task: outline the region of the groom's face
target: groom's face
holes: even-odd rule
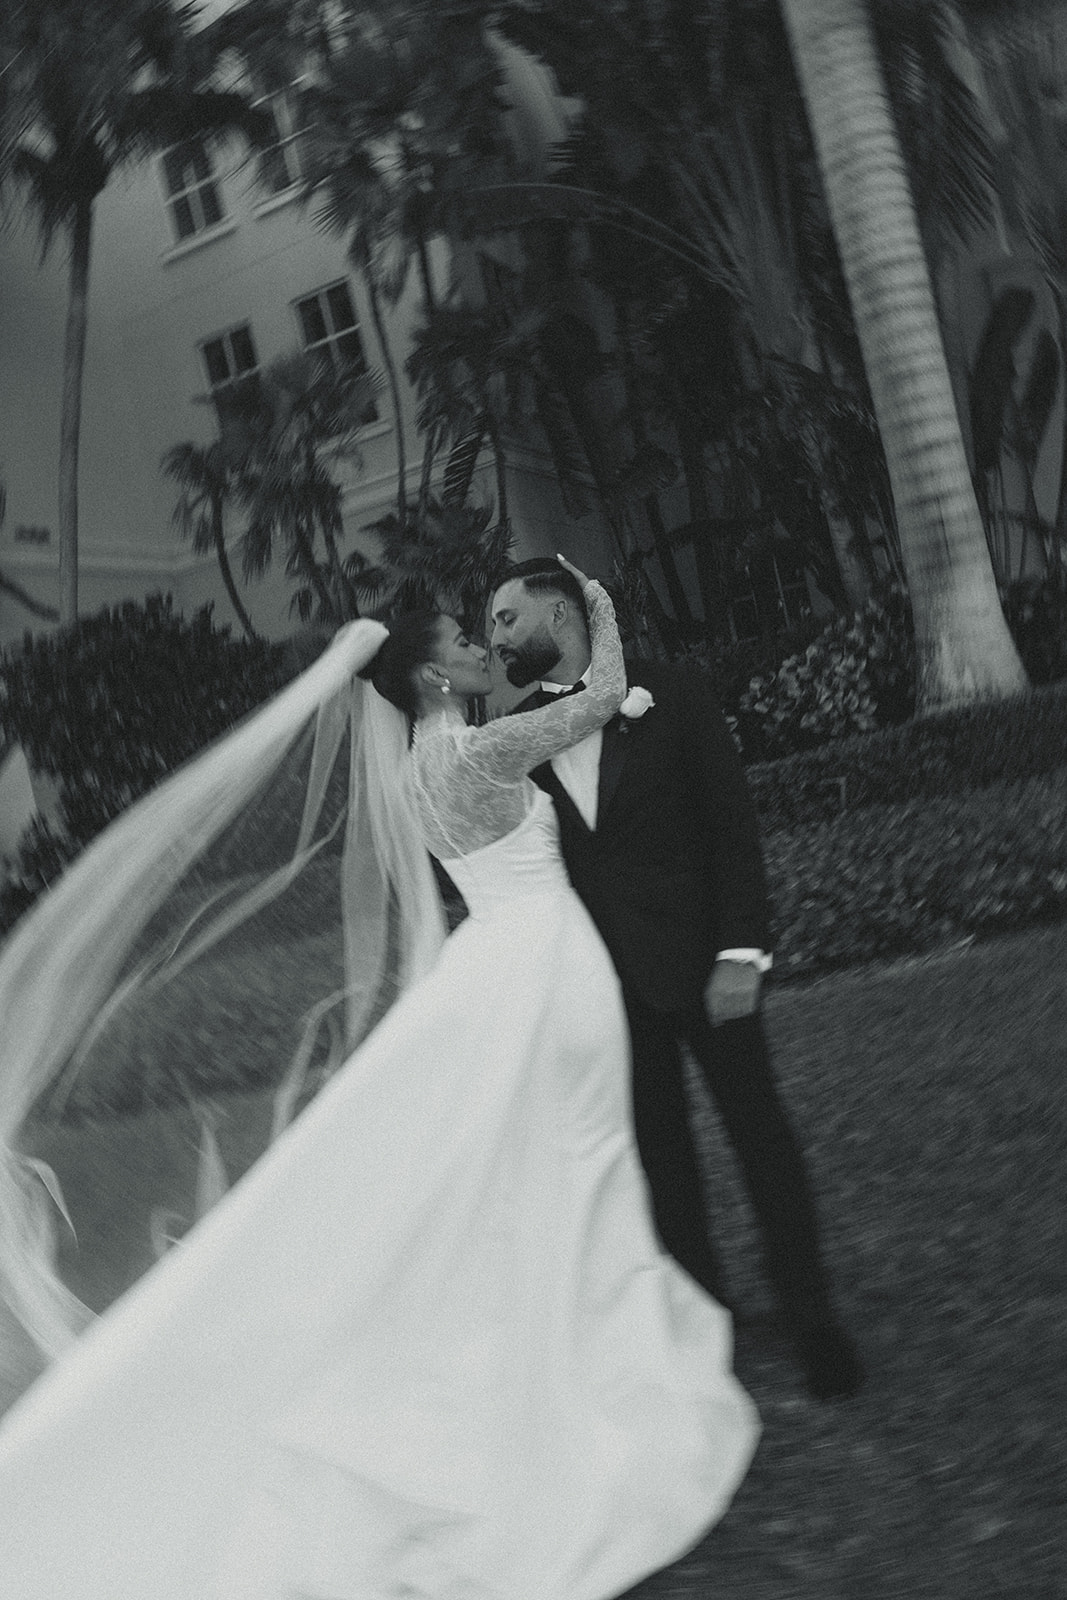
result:
[[[520,578],[503,584],[493,599],[491,646],[504,666],[507,680],[516,687],[523,687],[549,676],[562,657],[554,625],[559,595],[530,593]]]

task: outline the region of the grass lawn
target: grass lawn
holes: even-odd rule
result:
[[[631,1600],[683,1595],[735,1600],[1063,1600],[1067,1593],[1067,1115],[1067,928],[1057,925],[925,960],[853,972],[772,993],[766,1010],[778,1068],[819,1188],[826,1241],[845,1319],[863,1348],[869,1383],[857,1399],[824,1407],[806,1399],[756,1266],[756,1246],[728,1153],[710,1116],[703,1116],[713,1214],[740,1309],[736,1366],[762,1411],[765,1431],[754,1465],[726,1518],[692,1557],[634,1590]]]
[[[708,1600],[1063,1600],[1067,1593],[1067,1452],[1065,1160],[1067,926],[1056,925],[919,961],[859,970],[769,992],[766,1012],[780,1076],[816,1179],[841,1311],[865,1353],[870,1381],[856,1400],[823,1407],[807,1399],[783,1337],[776,1331],[748,1214],[713,1117],[700,1106],[713,1220],[738,1305],[737,1366],[763,1414],[764,1434],[754,1465],[727,1517],[691,1557],[633,1590],[631,1600],[708,1596]],[[81,1222],[81,1250],[68,1258],[72,1281],[92,1304],[104,1304],[120,1286],[117,1262],[127,1248],[112,1220],[93,1217],[93,1172],[98,1163],[127,1173],[130,1234],[144,1229],[142,1118],[130,1117],[42,1134],[40,1151],[54,1160]],[[301,945],[293,942],[271,967],[271,995],[282,1013],[300,989]],[[186,1112],[151,1112],[169,1125],[178,1187],[195,1159],[195,1129]],[[230,1142],[236,1119],[222,1120],[223,1147],[235,1171],[251,1152]],[[263,1049],[271,1018],[261,1010],[252,1049]]]

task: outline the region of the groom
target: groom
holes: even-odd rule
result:
[[[775,1085],[758,1010],[762,974],[770,965],[763,867],[756,820],[736,750],[704,675],[643,660],[629,666],[630,691],[620,713],[606,728],[532,773],[556,803],[566,868],[610,951],[621,979],[632,1034],[634,1127],[663,1246],[711,1293],[721,1297],[719,1270],[706,1228],[701,1173],[686,1102],[682,1048],[687,1045],[702,1070],[738,1159],[764,1238],[767,1268],[813,1394],[824,1399],[855,1392],[863,1375],[852,1345],[835,1317],[819,1248],[814,1205],[801,1155]],[[514,565],[493,597],[491,643],[513,686],[538,686],[516,709],[520,713],[582,688],[591,663],[584,597],[577,581],[554,560],[533,560]]]

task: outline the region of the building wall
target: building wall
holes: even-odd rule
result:
[[[250,324],[261,365],[302,344],[293,301],[341,278],[349,283],[369,364],[381,367],[363,291],[347,264],[341,239],[320,233],[294,192],[265,200],[247,164],[217,175],[225,220],[185,243],[177,241],[166,202],[159,160],[152,160],[110,187],[98,202],[95,227],[80,469],[80,565],[83,610],[162,585],[183,601],[213,590],[212,563],[195,559],[170,526],[175,493],[158,466],[165,449],[187,438],[206,443],[214,434],[213,408],[196,402],[208,387],[199,347],[203,341],[242,322]],[[0,376],[1,467],[7,487],[7,518],[0,546],[0,569],[47,603],[55,598],[58,437],[66,276],[61,244],[42,265],[33,230],[14,229],[0,240]],[[383,420],[364,430],[362,471],[349,483],[347,519],[357,523],[378,514],[394,496],[396,454],[393,423],[383,399]],[[270,632],[284,625],[287,599],[269,582],[249,589],[252,614]],[[6,595],[0,601],[0,641],[22,631],[30,615]],[[49,529],[49,544],[25,543],[17,537],[17,529]],[[409,451],[416,450],[410,396],[406,394]],[[401,329],[412,311],[402,303],[397,320]]]
[[[342,239],[319,230],[294,189],[272,198],[256,181],[255,167],[236,146],[215,157],[215,178],[224,216],[216,225],[184,242],[178,239],[168,201],[161,158],[152,159],[116,179],[99,199],[95,215],[80,462],[79,603],[81,612],[162,589],[187,609],[213,600],[219,622],[235,622],[213,558],[197,558],[170,523],[177,492],[159,469],[163,452],[184,440],[207,443],[216,432],[213,407],[199,402],[209,387],[199,346],[240,323],[250,324],[260,366],[302,345],[294,301],[342,278],[349,283],[369,366],[382,369],[363,286],[347,263]],[[62,239],[44,262],[30,224],[0,233],[0,478],[7,488],[7,517],[0,535],[0,572],[45,604],[57,604],[57,474],[66,272]],[[531,444],[510,455],[509,492],[518,556],[579,541],[592,561],[611,561],[596,519],[569,525],[547,459]],[[394,419],[383,387],[379,421],[362,432],[359,469],[346,472],[344,507],[346,529],[351,535],[395,505],[397,461]],[[559,134],[558,116],[544,122],[553,98],[531,62],[518,61],[515,89],[517,136],[531,148]],[[418,487],[421,447],[414,424],[415,399],[403,376],[407,331],[418,309],[415,283],[392,315],[394,358],[400,372],[409,487]],[[289,630],[290,587],[279,570],[242,591],[257,628],[274,637]],[[0,587],[0,646],[44,624]],[[492,497],[491,473],[478,474],[483,494]],[[229,530],[235,567],[240,527]],[[437,255],[443,288],[448,264]]]

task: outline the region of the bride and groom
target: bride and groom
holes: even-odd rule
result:
[[[857,1358],[834,1313],[819,1247],[815,1209],[801,1154],[775,1084],[758,1009],[762,975],[768,968],[768,910],[756,817],[735,747],[705,676],[647,660],[629,664],[633,706],[532,774],[555,801],[564,859],[572,882],[592,916],[620,974],[631,1039],[635,1131],[660,1238],[673,1257],[718,1300],[725,1297],[720,1270],[706,1225],[702,1178],[686,1102],[682,1046],[696,1059],[734,1149],[763,1237],[766,1268],[812,1393],[821,1400],[852,1393],[862,1380]],[[492,644],[514,686],[539,688],[515,709],[522,713],[585,684],[591,657],[579,586],[551,561],[533,560],[514,566],[492,601]]]
[[[514,676],[530,666],[541,633],[583,640],[585,689],[477,729],[466,723],[466,702],[487,687],[486,657],[448,617],[408,616],[390,628],[354,623],[293,689],[115,826],[16,934],[0,960],[0,997],[33,988],[33,941],[67,926],[72,895],[91,907],[67,955],[80,981],[104,884],[147,901],[164,849],[209,832],[250,769],[275,759],[293,724],[333,703],[357,672],[368,679],[359,737],[369,828],[360,832],[388,885],[384,926],[407,990],[282,1137],[188,1237],[72,1343],[0,1426],[0,1546],[11,1600],[256,1600],[421,1597],[425,1600],[597,1600],[619,1593],[690,1548],[724,1510],[746,1469],[759,1432],[752,1406],[730,1371],[730,1317],[710,1296],[715,1266],[686,1207],[696,1176],[663,1155],[674,1111],[641,1125],[642,1088],[635,1082],[640,1150],[649,1167],[656,1227],[687,1273],[660,1249],[632,1131],[626,1014],[645,1076],[676,1057],[680,1033],[701,1049],[690,978],[724,941],[694,921],[707,904],[665,842],[686,804],[656,788],[657,741],[677,738],[688,713],[666,681],[648,674],[644,717],[618,720],[629,688],[609,597],[574,569],[556,598],[518,576],[494,600],[496,644]],[[5,1237],[2,1286],[15,1309],[46,1304],[30,1290],[39,1233],[23,1226]],[[758,966],[738,949],[707,986],[714,1016],[746,1011]],[[771,1270],[820,1314],[829,1309],[818,1267],[785,1268],[786,1236],[768,1232]],[[471,913],[445,942],[426,851],[440,859]],[[590,783],[552,768],[600,733],[597,827],[589,827]],[[652,894],[662,877],[690,924],[665,958],[651,948],[664,916]],[[11,1078],[41,1086],[63,1054],[44,1041],[32,1059],[12,1061]],[[68,993],[68,1034],[98,997],[88,980]],[[666,835],[638,823],[642,792],[668,810]],[[704,752],[693,750],[680,784],[697,807]],[[632,877],[625,894],[611,886],[626,838]],[[730,817],[740,802],[717,782],[716,816]]]

